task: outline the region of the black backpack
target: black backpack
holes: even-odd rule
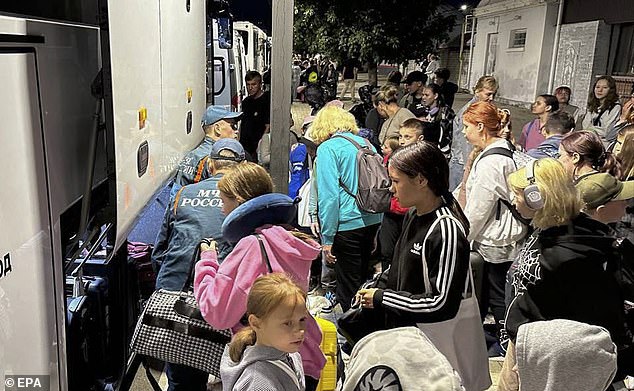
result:
[[[497,147],[492,148],[482,153],[478,162],[487,156],[494,155],[501,155],[512,159],[517,169],[524,167],[533,158],[522,152],[517,151],[511,143],[508,142],[509,148]],[[498,200],[496,212],[496,220],[499,220],[501,212],[502,205],[509,209],[513,217],[525,225],[529,227],[529,235],[533,229],[530,224],[531,220],[522,217],[513,204],[507,200],[499,198]]]
[[[366,145],[362,146],[351,138],[341,135],[336,135],[332,138],[342,138],[347,140],[354,145],[357,149],[356,159],[358,171],[358,181],[357,194],[353,194],[347,186],[339,179],[339,183],[343,190],[355,199],[357,206],[363,211],[370,213],[380,213],[389,211],[391,197],[392,195],[389,189],[391,184],[387,170],[383,165],[382,158],[379,154],[374,151],[370,142],[366,139],[364,139]]]

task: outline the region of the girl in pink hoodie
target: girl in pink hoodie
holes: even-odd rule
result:
[[[265,225],[256,229],[255,235],[243,237],[220,265],[213,241],[209,246],[201,244],[201,259],[195,266],[194,293],[203,316],[208,323],[219,329],[231,328],[234,333],[244,326],[239,322],[246,311],[247,298],[254,280],[270,271],[262,255],[259,239],[263,242],[264,248],[273,272],[285,272],[303,289],[307,290],[311,263],[321,251],[319,245],[307,235],[275,225]],[[223,205],[223,213],[228,214],[242,203],[259,196],[272,192],[273,186],[270,176],[261,166],[251,163],[244,163],[225,175],[218,184]],[[306,390],[315,389],[326,360],[320,349],[321,332],[315,320],[311,316],[306,321],[305,339],[300,349],[306,380]]]

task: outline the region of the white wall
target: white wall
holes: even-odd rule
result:
[[[557,4],[552,2],[510,0],[476,9],[477,29],[470,84],[474,86],[478,78],[484,74],[487,60],[487,43],[491,34],[498,33],[498,42],[494,75],[500,84],[498,99],[512,103],[528,104],[533,101],[536,95],[549,92],[544,90],[547,86],[557,13]],[[510,48],[511,30],[526,29],[526,43],[524,48]]]

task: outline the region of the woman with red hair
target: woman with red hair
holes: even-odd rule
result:
[[[512,150],[510,142],[501,136],[502,121],[507,119],[507,113],[498,110],[496,106],[488,102],[476,102],[467,109],[463,116],[464,127],[463,132],[468,142],[476,148],[483,150],[475,159],[466,182],[466,203],[464,211],[471,225],[471,229],[468,238],[472,243],[472,249],[480,254],[484,259],[483,275],[480,302],[480,310],[483,318],[490,306],[496,322],[496,330],[498,334],[502,328],[505,312],[505,282],[506,274],[527,233],[527,226],[517,218],[517,214],[512,205],[513,194],[507,183],[507,176],[517,170],[513,159],[503,154],[490,151],[497,148]]]

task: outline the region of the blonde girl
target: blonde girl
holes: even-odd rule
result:
[[[399,147],[399,138],[397,137],[388,137],[383,143],[381,147],[381,151],[383,155],[384,159],[384,163],[387,163],[387,160],[392,153]]]
[[[249,390],[268,391],[304,391],[304,376],[301,357],[298,352],[304,340],[306,321],[309,316],[306,307],[306,292],[292,281],[290,277],[282,273],[272,273],[256,279],[248,295],[247,305],[248,325],[236,334],[226,350],[221,363],[220,371],[223,384],[223,391],[245,391]]]

